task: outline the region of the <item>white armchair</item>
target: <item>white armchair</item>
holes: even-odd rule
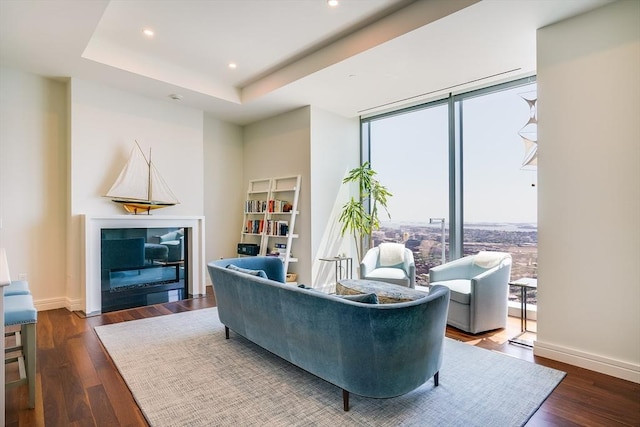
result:
[[[512,260],[509,253],[482,251],[475,255],[467,256],[439,266],[431,268],[429,273],[430,285],[444,285],[450,289],[450,301],[447,324],[474,334],[490,330],[506,327],[508,303],[508,283],[510,279]]]
[[[184,228],[176,231],[172,231],[163,235],[159,236],[159,244],[165,245],[168,249],[168,255],[167,262],[175,262],[184,260]]]
[[[412,251],[406,248],[403,244],[395,243],[382,243],[378,246],[370,249],[365,255],[360,265],[360,278],[365,279],[385,282],[413,288],[415,288],[415,265]]]

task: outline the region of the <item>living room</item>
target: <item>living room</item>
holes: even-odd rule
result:
[[[58,309],[83,310],[83,265],[80,215],[122,215],[120,208],[101,195],[111,186],[135,139],[152,150],[154,158],[181,203],[155,215],[198,215],[207,219],[203,253],[207,261],[234,255],[239,236],[247,181],[277,175],[302,174],[297,251],[299,282],[314,283],[314,262],[326,254],[318,252],[320,238],[333,224],[328,221],[339,194],[344,172],[359,163],[359,117],[347,117],[311,104],[241,124],[191,105],[137,93],[134,79],[118,87],[112,82],[28,71],[33,64],[16,65],[4,41],[0,73],[0,141],[1,247],[7,248],[12,274],[28,279],[38,311]],[[636,264],[640,256],[639,193],[640,169],[637,116],[639,112],[638,51],[638,2],[620,0],[538,30],[536,68],[529,71],[537,75],[541,142],[538,170],[539,286],[538,333],[535,354],[640,383],[640,315],[636,302],[640,299]],[[19,21],[21,17],[2,12],[2,28],[9,28],[8,20]],[[102,14],[97,14],[87,25],[94,28]],[[594,274],[592,269],[607,271],[605,278]],[[63,40],[76,46],[87,40]]]

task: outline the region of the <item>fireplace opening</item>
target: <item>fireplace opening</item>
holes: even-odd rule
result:
[[[188,229],[176,227],[172,228],[101,228],[101,275],[102,313],[106,312],[185,299],[188,295],[188,276],[189,254]]]

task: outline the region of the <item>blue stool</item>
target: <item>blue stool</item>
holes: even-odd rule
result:
[[[5,383],[5,390],[27,383],[29,391],[29,408],[35,408],[36,364],[36,332],[37,312],[34,306],[32,296],[30,295],[12,295],[4,298],[4,326],[20,325],[20,331],[6,333],[5,336],[15,335],[15,346],[4,349],[6,354],[10,354],[19,351],[18,355],[5,358],[5,364],[13,363],[17,362],[19,367],[20,379]]]
[[[31,295],[28,285],[27,281],[20,280],[18,281],[12,281],[9,285],[4,287],[4,296],[21,295]]]

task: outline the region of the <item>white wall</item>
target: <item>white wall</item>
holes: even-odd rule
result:
[[[0,247],[6,247],[12,279],[17,281],[21,274],[26,274],[33,295],[39,309],[61,307],[64,303],[66,218],[67,192],[66,182],[67,134],[67,116],[66,83],[0,67]]]
[[[352,249],[352,240],[348,235],[343,238],[340,234],[340,225],[338,219],[341,208],[350,198],[350,188],[341,183],[348,171],[359,165],[360,139],[359,122],[357,118],[348,119],[315,107],[311,107],[311,165],[310,169],[311,179],[311,215],[312,281],[314,288],[326,288],[335,284],[335,264],[318,260],[321,258],[331,258],[343,253],[353,257],[353,277],[356,277],[357,263],[357,256]]]
[[[589,13],[539,30],[538,34],[539,164],[538,168],[539,200],[538,338],[535,349],[536,354],[639,382],[640,376],[640,228],[640,77],[640,1],[620,1]]]
[[[311,241],[310,146],[310,107],[305,107],[248,125],[244,128],[244,166],[243,193],[247,192],[249,180],[301,174],[301,186],[298,203],[299,214],[296,219],[295,232],[301,236],[293,241],[291,251],[300,262],[290,264],[289,270],[298,274],[298,283],[311,284]],[[240,240],[240,228],[236,237]]]
[[[165,181],[180,201],[178,205],[154,211],[152,215],[204,215],[203,193],[204,187],[203,112],[168,101],[159,101],[73,78],[70,87],[71,118],[70,141],[70,212],[67,296],[71,309],[81,309],[81,283],[82,271],[80,214],[117,215],[125,213],[122,207],[103,197],[117,177],[127,160],[136,139],[145,153],[152,149],[152,159]]]
[[[234,255],[241,224],[242,202],[246,188],[242,180],[242,128],[209,117],[204,120],[202,112],[168,102],[156,101],[99,85],[78,80],[68,83],[9,69],[0,68],[0,210],[0,246],[7,248],[13,280],[23,273],[27,274],[36,305],[41,310],[64,307],[77,309],[81,302],[78,276],[82,268],[80,264],[78,213],[106,215],[124,213],[119,206],[100,196],[109,188],[127,158],[136,138],[146,150],[151,146],[154,160],[163,176],[181,201],[180,205],[156,211],[152,215],[205,215],[207,219],[206,260]]]
[[[243,206],[246,188],[243,178],[243,149],[242,138],[243,132],[240,126],[227,123],[205,114],[204,121],[204,203],[207,226],[206,231],[206,261],[236,256],[236,245],[239,240],[242,224]],[[210,279],[207,274],[207,280],[210,284]]]
[[[73,78],[71,84],[71,215],[80,213],[109,215],[125,213],[121,206],[102,196],[108,191],[120,172],[137,140],[147,156],[151,147],[152,160],[171,189],[180,201],[178,205],[155,211],[154,214],[177,215],[202,215],[204,211],[203,200],[203,112],[166,101],[159,101]]]

